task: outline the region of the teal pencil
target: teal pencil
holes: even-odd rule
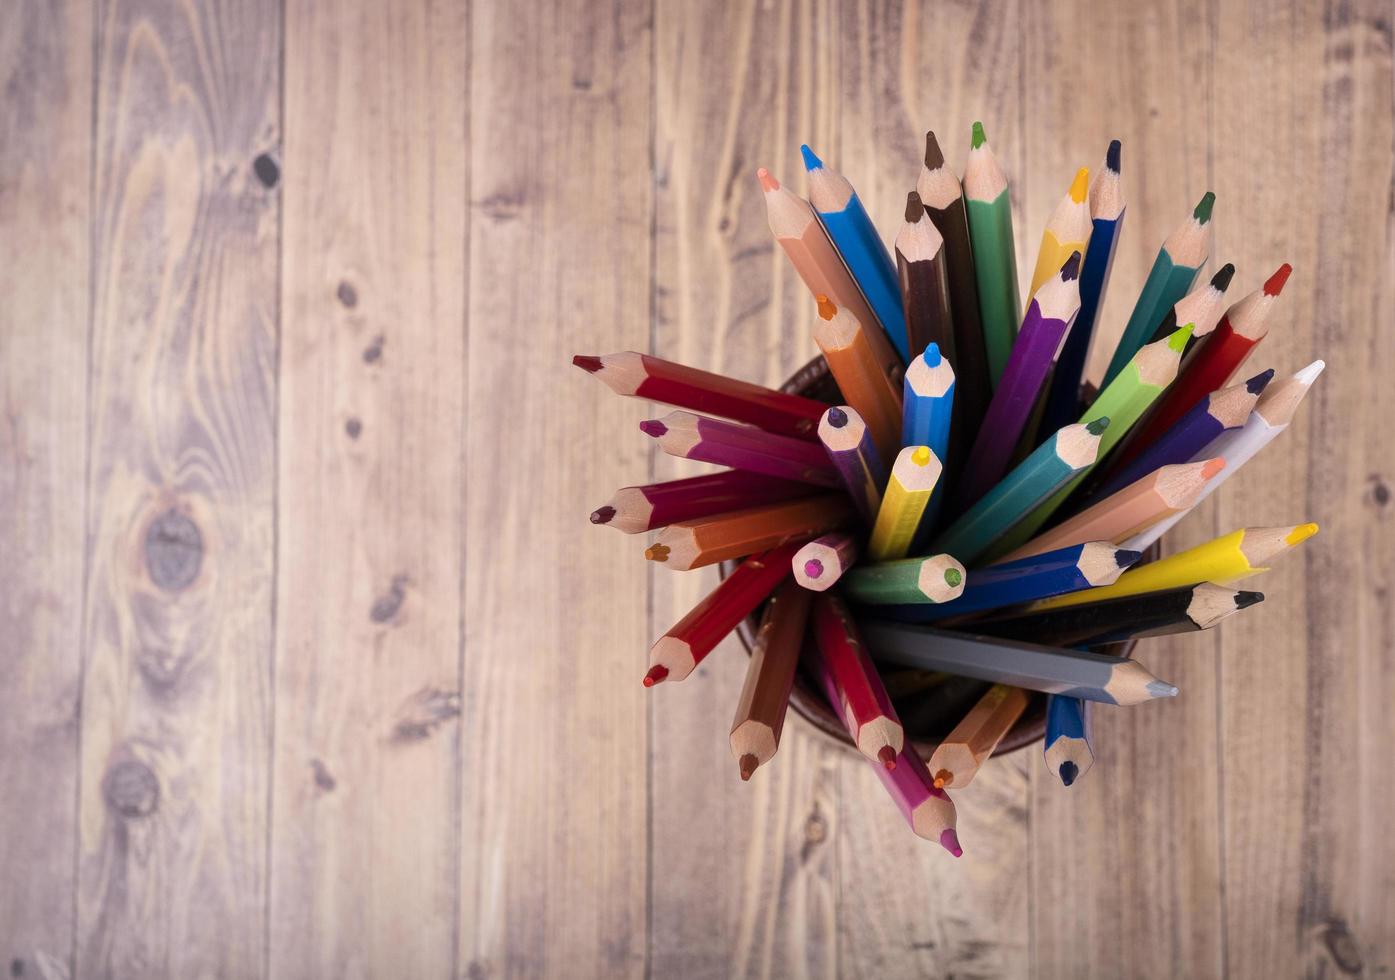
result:
[[[1083,424],[1072,424],[1058,430],[949,527],[931,541],[930,550],[951,554],[971,567],[999,540],[1034,509],[1083,470],[1096,462],[1102,436],[1110,422],[1106,416]]]
[[[931,342],[920,356],[913,359],[903,378],[903,424],[901,438],[901,446],[926,445],[944,462],[944,469],[922,519],[922,527],[933,527],[945,492],[944,485],[955,464],[950,448],[953,438],[951,425],[956,387],[956,377],[952,365],[941,354],[937,343]]]

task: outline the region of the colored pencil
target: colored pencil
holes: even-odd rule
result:
[[[850,406],[836,406],[828,409],[820,423],[818,433],[821,442],[855,508],[865,524],[870,527],[880,506],[883,487],[887,477],[886,469],[862,417]]]
[[[1197,275],[1209,255],[1211,233],[1210,224],[1215,195],[1208,191],[1197,205],[1190,218],[1165,241],[1156,258],[1109,363],[1101,387],[1107,387],[1124,369],[1143,346],[1174,305],[1190,291]]]
[[[1092,767],[1094,757],[1090,742],[1090,704],[1081,698],[1059,695],[1050,695],[1047,702],[1047,716],[1044,755],[1047,766],[1068,787]]]
[[[1108,542],[1089,542],[1004,564],[971,571],[967,574],[962,594],[955,600],[930,605],[923,600],[881,607],[877,614],[903,621],[923,623],[1040,600],[1053,596],[1095,591],[1114,582],[1142,556],[1139,552],[1122,549]]]
[[[1062,694],[1110,704],[1132,705],[1156,698],[1176,696],[1178,688],[1159,680],[1138,661],[1104,654],[1043,646],[1020,641],[946,631],[925,626],[869,620],[863,628],[863,636],[878,662],[931,670],[937,670],[1049,694]]]
[[[779,478],[831,487],[840,485],[839,476],[820,445],[793,437],[777,435],[753,427],[678,411],[657,419],[640,422],[641,431],[657,440],[661,449],[673,456],[717,464]]]
[[[954,346],[941,345],[941,353],[953,364],[960,388],[954,404],[955,422],[951,433],[950,472],[957,472],[963,455],[979,427],[991,393],[974,264],[966,207],[960,182],[945,161],[933,132],[927,132],[923,167],[917,183],[917,191],[926,212],[943,238],[953,324]]]
[[[787,579],[771,597],[766,606],[753,648],[729,736],[730,747],[743,781],[749,780],[756,768],[770,760],[777,751],[802,646],[803,637],[813,595]]]
[[[831,593],[821,593],[815,597],[813,605],[813,629],[817,644],[816,674],[821,669],[825,674],[824,684],[836,713],[843,719],[859,751],[880,767],[893,768],[905,741],[904,731],[889,697],[860,637],[857,627],[843,602]]]
[[[898,447],[902,409],[899,382],[894,383],[878,364],[868,339],[868,333],[851,314],[822,299],[819,303],[819,318],[813,330],[815,342],[823,353],[830,372],[848,404],[855,408],[865,422],[882,460],[893,458]]]
[[[969,784],[984,761],[988,759],[1006,734],[1016,723],[1029,704],[1025,692],[1017,688],[995,683],[935,749],[927,764],[936,788],[961,788]]]
[[[1210,280],[1194,289],[1175,304],[1152,334],[1151,342],[1167,336],[1179,326],[1188,323],[1194,324],[1192,345],[1211,333],[1218,323],[1224,309],[1224,297],[1236,269],[1233,264],[1227,263],[1220,268]]]
[[[816,496],[751,508],[712,517],[674,523],[661,530],[644,553],[646,558],[674,570],[687,570],[768,550],[790,542],[801,543],[849,523],[853,518],[852,507],[842,494],[824,494]]]
[[[987,141],[982,124],[976,121],[973,125],[972,146],[965,166],[963,185],[974,263],[988,373],[989,386],[995,387],[1008,360],[1022,309],[1017,279],[1011,205],[1007,181]]]
[[[748,615],[760,605],[789,575],[791,558],[798,545],[788,544],[746,559],[711,592],[652,645],[650,652],[650,667],[643,680],[645,688],[667,680],[681,681]]]
[[[1059,646],[1085,647],[1209,629],[1240,610],[1262,601],[1264,597],[1261,592],[1239,591],[1207,582],[1188,586],[1038,612],[986,619],[975,623],[975,629],[990,635],[1027,640]]]
[[[1022,325],[984,417],[983,423],[968,455],[963,473],[955,483],[955,511],[959,512],[991,489],[1009,469],[1014,451],[1032,414],[1039,395],[1049,378],[1057,355],[1079,309],[1078,275],[1081,255],[1073,252],[1058,272],[1029,303]]]
[[[851,184],[840,174],[823,163],[807,145],[802,145],[801,152],[807,173],[810,202],[829,237],[903,362],[909,360],[906,330],[895,264]]]
[[[1110,425],[1106,417],[1083,424],[1068,425],[1048,439],[940,534],[932,538],[930,548],[953,554],[970,566],[974,565],[1025,516],[1081,471],[1095,462],[1103,434]]]
[[[806,590],[821,592],[831,588],[854,565],[860,550],[858,538],[848,532],[834,532],[822,536],[806,543],[796,552],[792,560],[792,569],[796,582]]]
[[[625,533],[638,533],[681,521],[703,518],[763,504],[798,498],[819,492],[819,488],[810,484],[776,479],[740,470],[722,472],[639,486],[620,488],[608,502],[592,512],[590,516],[591,523],[612,527]]]
[[[900,445],[923,445],[928,447],[943,463],[941,478],[934,490],[921,523],[922,528],[933,527],[946,492],[946,476],[955,470],[949,454],[952,443],[952,426],[957,388],[955,372],[949,361],[943,357],[937,345],[933,342],[908,365],[903,382],[903,414]]]
[[[1125,204],[1121,176],[1121,143],[1115,139],[1109,146],[1104,167],[1090,186],[1089,199],[1092,230],[1080,275],[1080,310],[1061,350],[1049,389],[1041,423],[1043,431],[1054,432],[1077,418],[1082,410],[1080,390],[1097,318],[1103,303],[1123,223]]]
[[[1176,381],[1140,430],[1139,438],[1150,444],[1206,395],[1231,382],[1253,350],[1267,335],[1270,317],[1291,271],[1291,267],[1285,262],[1261,288],[1230,307],[1214,331],[1189,353]]]
[[[641,398],[753,425],[768,431],[813,440],[818,421],[827,406],[820,402],[631,351],[605,355],[575,355],[573,363],[597,377],[618,394]]]
[[[882,562],[905,557],[918,528],[942,469],[941,462],[927,446],[908,446],[901,450],[893,464],[867,549],[868,560]]]
[[[915,358],[932,342],[953,351],[954,338],[947,268],[942,237],[926,212],[916,191],[908,193],[905,222],[895,238],[894,247],[908,343],[908,360]]]
[[[1034,271],[1027,297],[1028,303],[1046,281],[1054,277],[1073,253],[1079,253],[1082,259],[1086,254],[1092,230],[1090,206],[1087,200],[1089,177],[1088,168],[1080,168],[1075,175],[1069,189],[1049,218],[1044,230]]]
[[[1246,423],[1238,430],[1230,430],[1222,434],[1202,451],[1201,455],[1224,456],[1224,466],[1210,477],[1190,506],[1135,534],[1127,543],[1128,547],[1146,550],[1261,450],[1275,439],[1286,429],[1310,388],[1325,367],[1325,363],[1318,359],[1290,377],[1271,384],[1264,391]]]
[[[1226,585],[1268,570],[1265,563],[1292,549],[1317,532],[1318,527],[1314,522],[1293,526],[1244,528],[1185,551],[1131,569],[1111,584],[1037,601],[1026,611],[1036,611],[1097,602],[1107,599],[1165,590],[1205,582]]]
[[[951,555],[941,554],[928,557],[907,558],[888,562],[856,566],[845,576],[843,592],[851,601],[872,604],[925,603],[940,603],[952,601],[962,595],[966,574],[963,564]]]
[[[944,791],[935,787],[925,763],[913,748],[907,747],[899,755],[893,769],[876,768],[882,783],[915,834],[924,839],[937,842],[956,858],[963,854],[956,830],[957,815],[953,802]]]
[[[1169,517],[1183,513],[1196,503],[1209,480],[1221,471],[1226,462],[1219,456],[1195,462],[1163,466],[1128,486],[1107,497],[1000,558],[990,550],[988,557],[994,561],[1010,561],[1090,541],[1109,541],[1140,552],[1147,549],[1139,546],[1132,537]]]

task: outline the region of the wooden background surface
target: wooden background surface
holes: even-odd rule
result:
[[[12,977],[999,976],[1382,976],[1395,969],[1395,679],[1392,384],[1392,4],[1387,0],[922,3],[417,0],[10,0],[0,18],[0,964]],[[1323,534],[1261,581],[1271,600],[1214,635],[1151,643],[1145,661],[1184,692],[1176,701],[1098,712],[1097,768],[1067,792],[1031,750],[992,764],[959,799],[962,861],[911,837],[866,766],[794,724],[774,764],[741,785],[725,737],[743,665],[731,642],[686,684],[640,688],[646,646],[712,583],[642,562],[642,541],[586,526],[584,516],[616,486],[680,472],[633,428],[646,413],[568,366],[570,353],[641,349],[775,383],[812,354],[807,298],[769,239],[753,171],[761,164],[800,187],[797,145],[806,139],[854,180],[885,234],[894,230],[927,126],[959,163],[979,117],[1012,176],[1021,269],[1076,165],[1097,166],[1109,137],[1123,139],[1129,211],[1106,317],[1117,328],[1157,246],[1207,187],[1218,192],[1214,263],[1235,261],[1242,294],[1286,259],[1296,270],[1259,362],[1289,372],[1322,355],[1328,371],[1285,440],[1178,530],[1185,544],[1243,525],[1319,520]]]

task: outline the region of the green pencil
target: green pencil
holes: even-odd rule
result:
[[[856,566],[841,579],[844,594],[853,601],[872,604],[939,603],[952,601],[962,595],[965,578],[965,567],[951,555],[941,554],[929,557],[911,558],[888,562]]]
[[[1018,284],[1010,197],[1006,178],[987,141],[981,122],[974,122],[972,133],[972,147],[966,163],[963,183],[990,384],[996,386],[1010,355],[1022,309]]]

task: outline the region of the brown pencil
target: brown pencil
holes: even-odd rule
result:
[[[989,758],[999,743],[1025,711],[1028,701],[1026,693],[1022,689],[995,683],[962,719],[934,751],[927,765],[937,788],[961,788],[969,784],[983,762]]]
[[[800,653],[813,594],[788,579],[775,593],[767,604],[753,649],[730,733],[730,748],[738,763],[742,781],[748,780],[757,767],[770,760],[777,750]]]
[[[661,530],[645,553],[645,557],[675,570],[686,570],[775,548],[790,542],[802,542],[848,523],[854,517],[849,502],[843,494],[824,494],[818,496],[753,508],[699,520],[678,522]]]
[[[942,354],[954,363],[954,335],[945,257],[942,237],[926,213],[918,194],[913,191],[908,194],[904,223],[894,242],[903,307],[905,315],[909,352],[908,363],[920,355],[931,342],[938,344]]]
[[[865,422],[882,460],[894,460],[900,447],[902,404],[899,380],[895,385],[879,364],[868,338],[870,333],[848,311],[839,309],[826,297],[819,297],[819,320],[814,327],[814,338],[824,355],[831,373],[847,403],[855,409]]]

